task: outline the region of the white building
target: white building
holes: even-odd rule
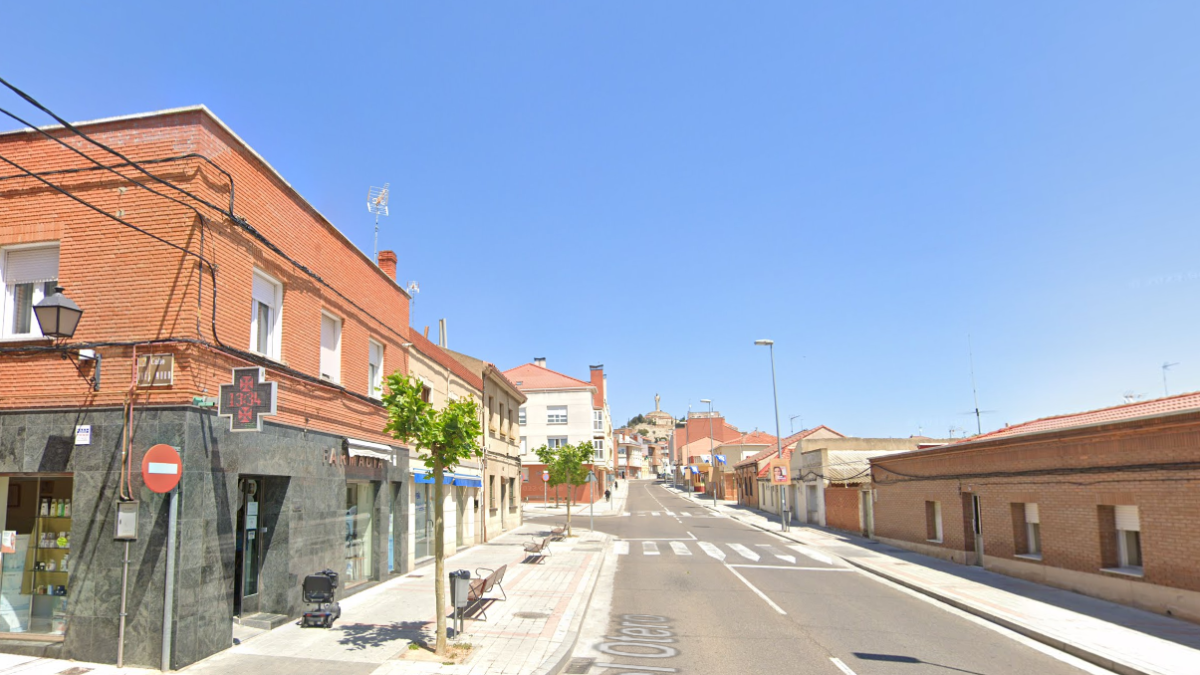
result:
[[[590,383],[546,368],[544,358],[537,358],[533,363],[521,365],[503,373],[528,399],[518,412],[522,472],[527,477],[525,494],[532,499],[543,493],[541,482],[542,464],[534,451],[543,445],[554,447],[566,444],[576,445],[590,441],[594,448],[594,469],[616,472],[612,425],[607,399],[607,382],[602,365],[590,366]]]
[[[626,430],[618,430],[614,436],[617,447],[617,478],[640,478],[645,477],[645,467],[649,451],[649,444],[648,439],[635,433],[631,433]]]

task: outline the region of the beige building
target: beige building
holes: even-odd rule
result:
[[[521,508],[523,484],[521,466],[520,428],[518,422],[518,411],[528,398],[494,364],[451,350],[445,350],[465,367],[481,378],[482,386],[484,429],[482,471],[484,478],[482,500],[486,515],[483,521],[482,541],[487,541],[504,532],[520,526],[522,522]]]
[[[424,396],[435,408],[441,409],[450,401],[469,397],[483,408],[483,383],[481,378],[419,332],[409,329],[409,374],[420,380],[426,388]],[[401,507],[393,517],[407,519],[407,531],[414,534],[403,538],[400,548],[401,569],[409,569],[433,558],[434,485],[416,448],[409,448],[410,476],[400,489],[404,493],[391,496]],[[445,552],[448,556],[463,548],[483,541],[483,517],[478,513],[484,503],[481,494],[483,482],[482,461],[477,458],[462,463],[451,472],[449,483],[443,485],[443,511],[445,518]]]

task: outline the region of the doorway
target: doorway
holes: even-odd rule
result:
[[[983,567],[984,545],[982,526],[982,509],[981,498],[978,494],[968,493],[963,495],[964,520],[966,539],[966,550],[975,552],[974,559],[970,564]]]
[[[260,530],[260,505],[263,500],[263,478],[256,477],[240,477],[238,483],[239,502],[237,516],[235,565],[234,616],[242,617],[259,612],[259,597],[261,562],[262,556]]]

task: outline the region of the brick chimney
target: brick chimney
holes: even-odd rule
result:
[[[593,395],[593,407],[598,409],[603,407],[603,403],[605,395],[605,385],[603,368],[603,364],[590,366],[590,383],[596,387],[596,391]]]
[[[394,251],[387,250],[378,252],[378,265],[394,282],[396,279],[397,257]]]

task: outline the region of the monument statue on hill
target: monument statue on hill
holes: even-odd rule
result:
[[[655,397],[655,411],[658,412],[660,411],[660,396],[656,392]]]

